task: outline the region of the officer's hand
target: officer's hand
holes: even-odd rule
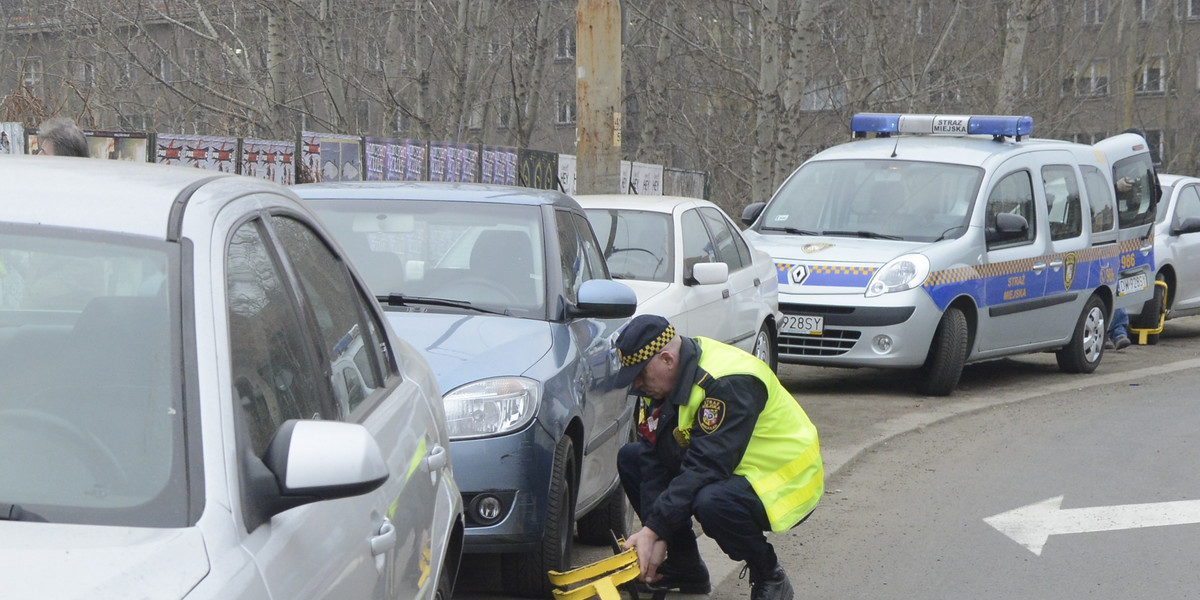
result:
[[[657,573],[657,569],[665,559],[668,545],[651,529],[644,527],[627,538],[624,545],[625,549],[634,548],[639,560],[640,575],[639,579],[646,583],[656,583],[662,576]]]
[[[1122,177],[1116,181],[1115,186],[1118,192],[1127,192],[1133,188],[1133,182],[1127,177]]]

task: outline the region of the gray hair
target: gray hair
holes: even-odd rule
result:
[[[45,151],[44,142],[49,140],[52,144],[54,155],[63,156],[88,157],[89,153],[87,141],[83,131],[70,119],[63,117],[54,117],[44,122],[38,127],[37,134],[40,147]]]

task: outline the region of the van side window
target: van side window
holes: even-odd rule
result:
[[[1036,232],[1036,213],[1031,175],[1026,171],[1019,171],[1006,176],[997,183],[988,197],[987,210],[988,249],[1025,244],[1033,242]],[[1022,217],[1027,225],[1023,232],[998,232],[997,223],[1001,212]]]
[[[1073,168],[1067,165],[1047,165],[1042,167],[1042,176],[1048,212],[1048,218],[1052,241],[1074,238],[1082,234],[1083,229],[1082,209],[1078,182]]]
[[[1116,191],[1119,228],[1124,229],[1150,223],[1155,213],[1156,182],[1151,160],[1148,154],[1132,156],[1116,162],[1113,167],[1113,180]]]
[[[1081,170],[1090,205],[1092,221],[1092,234],[1111,230],[1114,226],[1113,203],[1113,196],[1102,171],[1094,166],[1086,165],[1080,165]]]

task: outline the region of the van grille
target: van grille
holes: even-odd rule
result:
[[[838,356],[846,353],[852,349],[860,337],[862,332],[854,330],[827,329],[820,336],[780,333],[778,337],[778,349],[781,359],[790,356]]]

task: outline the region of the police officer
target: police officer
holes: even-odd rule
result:
[[[808,517],[823,492],[823,473],[817,431],[800,406],[765,363],[740,349],[703,337],[680,337],[666,319],[650,314],[634,318],[619,334],[616,344],[622,360],[616,383],[638,397],[639,440],[619,449],[618,466],[622,486],[644,527],[627,538],[625,548],[636,548],[643,584],[655,590],[676,590],[686,593],[709,593],[712,587],[692,530],[692,517],[732,560],[745,562],[750,574],[752,600],[791,600],[794,591],[764,531],[784,532]]]

